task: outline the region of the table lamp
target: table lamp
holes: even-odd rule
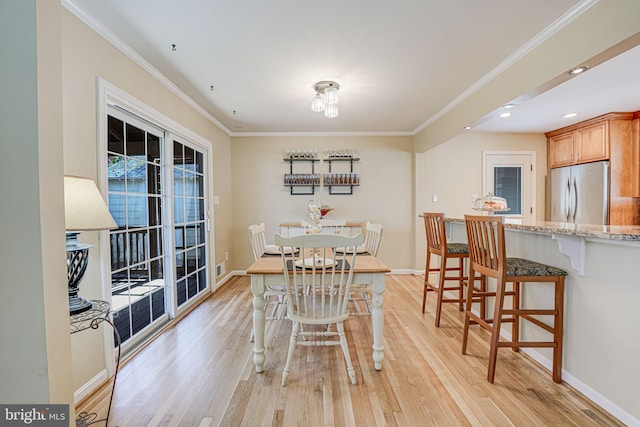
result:
[[[68,288],[70,315],[78,314],[91,309],[92,303],[78,295],[79,284],[83,277],[87,267],[89,250],[92,246],[78,241],[78,235],[83,231],[113,229],[117,226],[110,213],[105,202],[96,185],[91,179],[75,176],[64,176],[65,218]]]

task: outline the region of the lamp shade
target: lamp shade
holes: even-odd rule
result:
[[[69,231],[81,231],[111,229],[118,228],[111,215],[103,198],[93,180],[87,178],[75,176],[64,176],[65,214],[65,229]]]

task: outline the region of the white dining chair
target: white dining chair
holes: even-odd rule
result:
[[[377,256],[382,237],[383,229],[382,224],[378,223],[373,223],[367,222],[365,225],[365,237],[364,244],[370,255]]]
[[[353,276],[353,267],[356,259],[357,247],[364,240],[361,234],[352,237],[324,234],[311,234],[287,238],[279,235],[274,236],[276,244],[282,247],[291,246],[299,251],[283,251],[281,255],[288,301],[287,316],[293,323],[286,363],[283,373],[281,385],[285,386],[290,373],[294,352],[297,346],[341,346],[346,362],[348,374],[352,384],[356,384],[355,370],[352,364],[344,328],[344,321],[349,318],[348,304]],[[325,327],[336,324],[336,330]]]
[[[286,314],[286,290],[284,286],[271,285],[266,288],[264,296],[265,300],[265,320],[283,320]],[[254,260],[256,261],[264,255],[266,251],[276,245],[267,245],[265,233],[266,228],[264,223],[253,224],[248,227],[249,234]],[[252,329],[249,341],[253,341],[254,334]],[[279,250],[274,254],[279,255]],[[271,307],[268,311],[267,309],[271,304]],[[273,255],[273,251],[269,252]]]
[[[265,232],[266,228],[264,222],[259,224],[253,224],[248,227],[249,234],[250,238],[254,260],[258,260],[265,252],[265,249],[267,245],[266,241]]]
[[[367,316],[371,315],[372,305],[370,291],[370,284],[353,283],[352,288],[352,295],[351,300],[353,307],[350,313],[352,315],[363,316]],[[364,244],[363,242],[364,250],[370,255],[377,256],[382,238],[383,228],[382,224],[367,222],[365,225]]]
[[[350,231],[350,227],[346,227],[346,220],[342,220],[320,219],[320,233],[325,234],[349,235]],[[306,230],[309,225],[309,221],[301,221],[301,226]]]

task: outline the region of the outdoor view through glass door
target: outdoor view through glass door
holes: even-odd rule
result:
[[[185,303],[208,287],[206,194],[205,189],[205,153],[190,146],[185,142],[175,142],[169,132],[114,108],[107,117],[107,169],[109,209],[119,228],[110,232],[112,309],[115,326],[126,349],[174,316]]]
[[[207,232],[206,205],[204,186],[204,154],[180,142],[174,141],[173,146],[173,170],[174,188],[173,207],[174,217],[173,226],[174,230],[175,266],[177,285],[177,305],[180,306],[207,288],[207,261],[206,238]]]

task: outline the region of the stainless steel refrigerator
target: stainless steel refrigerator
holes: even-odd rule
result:
[[[550,174],[550,221],[583,224],[596,224],[609,225],[609,161],[597,162],[551,169]]]

